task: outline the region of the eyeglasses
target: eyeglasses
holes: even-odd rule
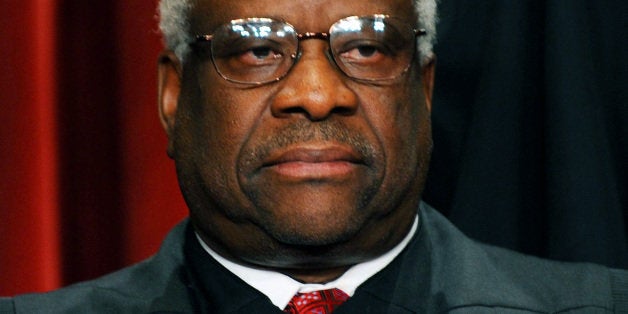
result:
[[[343,73],[349,77],[361,81],[382,81],[395,79],[408,70],[415,54],[415,38],[426,34],[424,29],[415,29],[398,19],[383,15],[353,16],[344,18],[334,23],[326,33],[298,33],[293,26],[288,23],[267,18],[250,18],[234,20],[217,28],[211,35],[200,35],[192,45],[202,55],[210,57],[216,70],[225,80],[237,83],[252,85],[259,85],[277,81],[285,77],[300,58],[299,41],[313,39],[326,40],[329,44],[328,56]]]

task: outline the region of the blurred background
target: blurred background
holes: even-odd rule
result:
[[[595,262],[628,269],[628,2],[617,0],[586,1],[582,0],[479,1],[442,0],[440,10],[437,72],[433,110],[434,154],[424,199],[444,213],[467,234],[481,241],[556,260]],[[0,0],[0,295],[49,290],[81,280],[90,279],[138,261],[154,253],[167,231],[187,214],[177,183],[173,165],[165,154],[166,140],[158,120],[156,105],[156,59],[161,47],[155,10],[157,0],[111,1],[33,0]]]

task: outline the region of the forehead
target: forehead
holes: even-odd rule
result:
[[[197,0],[191,13],[191,31],[197,34],[208,33],[220,25],[234,19],[253,17],[268,17],[285,21],[293,25],[298,29],[310,31],[325,31],[337,20],[347,16],[360,15],[385,14],[396,17],[405,21],[412,25],[416,24],[416,13],[414,7],[413,0],[316,0],[228,0]]]

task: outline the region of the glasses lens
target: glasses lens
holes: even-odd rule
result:
[[[349,76],[357,79],[368,80],[382,80],[395,78],[408,69],[414,54],[414,33],[411,27],[398,20],[381,15],[365,17],[351,17],[340,20],[331,27],[330,42],[332,54],[339,68]]]
[[[294,28],[288,24],[264,18],[251,18],[249,19],[235,20],[228,24],[221,26],[213,35],[211,51],[214,63],[217,70],[223,77],[230,81],[256,84],[269,82],[283,77],[291,67],[297,52],[298,40]]]

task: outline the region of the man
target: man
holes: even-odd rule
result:
[[[564,264],[527,257],[471,241],[420,200],[431,148],[430,114],[434,61],[430,48],[435,32],[435,2],[428,0],[302,1],[280,0],[209,1],[161,0],[161,24],[169,49],[159,57],[159,106],[161,119],[169,139],[168,154],[175,162],[182,191],[190,210],[190,219],[171,232],[156,257],[108,276],[46,294],[31,294],[0,301],[1,313],[329,313],[411,313],[554,313],[561,312],[600,313],[628,311],[628,273],[588,264]]]

